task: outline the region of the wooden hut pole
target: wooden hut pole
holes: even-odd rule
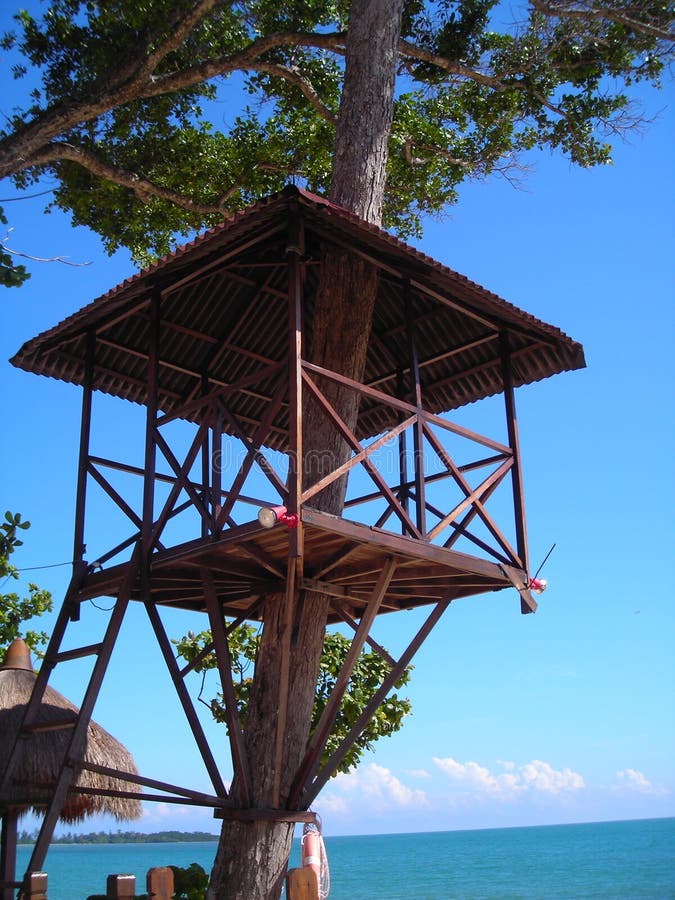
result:
[[[424,464],[424,439],[422,413],[423,409],[419,359],[415,335],[415,328],[410,283],[405,282],[405,309],[412,396],[417,413],[417,419],[413,427],[413,449],[416,511],[416,524],[419,531],[423,536],[426,532],[426,510]]]
[[[522,569],[529,572],[524,499],[517,421],[509,339],[508,331],[501,331],[500,337],[501,363],[507,427],[509,445],[513,454],[512,479],[512,484],[514,503],[516,546]]]
[[[13,900],[16,875],[17,824],[19,812],[14,808],[10,807],[4,810],[2,817],[2,831],[0,841],[0,886],[2,890],[1,900]]]
[[[201,534],[202,538],[207,538],[209,527],[212,533],[215,531],[215,504],[212,497],[211,490],[210,465],[211,464],[210,449],[210,431],[206,429],[202,438],[201,457],[201,471],[202,495],[206,506],[210,513],[210,526],[207,523],[203,517],[201,517]],[[209,392],[209,380],[207,375],[203,374],[201,378],[201,392],[202,396],[206,396]],[[210,408],[207,415],[211,416],[211,410]]]
[[[142,515],[142,542],[141,585],[144,599],[148,599],[149,564],[152,551],[151,538],[153,532],[154,510],[154,496],[156,465],[156,433],[157,423],[160,311],[161,294],[156,290],[152,297],[150,309],[150,345],[147,368],[147,396]]]
[[[297,205],[293,205],[289,213],[288,243],[286,248],[288,271],[288,324],[289,338],[288,343],[289,365],[289,432],[288,513],[298,516],[298,527],[289,530],[289,555],[298,558],[303,558],[303,540],[302,525],[300,520],[303,476],[302,407],[303,400],[302,377],[302,339],[303,275],[301,259],[304,254],[304,228]]]
[[[278,711],[276,727],[272,804],[276,809],[280,804],[280,797],[284,747],[290,685],[291,636],[297,599],[296,576],[302,578],[303,536],[301,510],[304,467],[302,433],[302,341],[303,275],[301,259],[305,251],[303,222],[296,203],[289,208],[288,229],[288,241],[286,249],[288,280],[288,385],[289,407],[288,490],[288,513],[296,516],[296,527],[288,529],[288,562],[280,632],[281,652]]]
[[[398,454],[399,476],[399,485],[398,496],[401,504],[406,514],[409,514],[409,502],[410,496],[408,480],[407,447],[406,431],[404,429],[398,436]],[[396,395],[398,399],[405,400],[405,394],[403,368],[399,366],[396,376]],[[397,416],[399,425],[404,421],[404,415],[403,411],[399,410]],[[405,528],[401,522],[401,533],[405,534]]]
[[[87,334],[86,343],[85,370],[82,403],[76,501],[73,555],[73,562],[74,566],[83,561],[86,550],[84,538],[87,474],[89,459],[89,451],[92,405],[94,359],[96,338],[95,332],[91,329]],[[79,604],[75,609],[79,611]]]

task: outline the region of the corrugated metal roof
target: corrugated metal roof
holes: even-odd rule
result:
[[[412,304],[425,407],[433,412],[446,411],[502,391],[499,332],[509,332],[515,386],[585,366],[582,346],[553,326],[543,322],[376,227],[310,193],[290,187],[249,207],[128,279],[49,330],[28,341],[10,361],[19,368],[78,384],[84,382],[87,332],[96,332],[94,388],[141,404],[147,399],[147,360],[150,342],[150,300],[157,291],[161,294],[159,405],[168,414],[199,394],[204,377],[214,389],[249,377],[254,380],[230,397],[231,410],[251,433],[263,416],[276,381],[274,372],[255,382],[255,373],[285,358],[287,342],[287,263],[288,225],[291,209],[299,210],[304,223],[306,276],[304,294],[305,339],[311,341],[312,313],[322,248],[328,245],[343,246],[372,261],[380,270],[380,283],[366,365],[365,382],[393,397],[397,391],[397,372],[409,369],[406,301]],[[360,439],[377,433],[395,421],[394,410],[369,397],[362,402],[357,432]],[[280,449],[286,445],[287,403],[281,403],[267,443]]]

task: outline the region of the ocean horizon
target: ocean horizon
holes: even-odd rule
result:
[[[675,900],[675,817],[608,822],[529,826],[355,836],[323,836],[330,870],[330,900],[448,900],[529,900],[554,898],[581,900],[593,898],[635,900]],[[185,867],[196,861],[208,872],[215,856],[216,840],[199,842],[84,844],[52,844],[43,868],[48,874],[48,900],[85,900],[90,894],[104,894],[108,874],[134,874],[137,894],[145,892],[147,868],[168,865]],[[22,874],[30,856],[31,845],[18,846],[17,873]],[[288,866],[299,866],[299,839],[295,839]]]

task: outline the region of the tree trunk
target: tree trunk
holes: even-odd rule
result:
[[[344,85],[336,134],[330,200],[374,224],[380,224],[388,143],[392,117],[397,45],[404,0],[353,0],[350,13]],[[321,281],[316,301],[310,360],[361,382],[377,288],[377,274],[369,265],[339,250],[324,253]],[[273,900],[279,896],[286,869],[293,831],[292,825],[259,821],[254,824],[224,821],[207,897],[211,900]],[[274,596],[266,600],[264,626],[246,723],[246,746],[254,783],[253,805],[259,808],[271,807],[274,795],[276,730],[284,632],[282,597]],[[295,613],[289,675],[289,703],[284,733],[282,770],[278,777],[281,807],[285,806],[293,779],[306,749],[327,612],[327,600],[324,594],[305,592]],[[305,486],[349,457],[349,448],[312,400],[303,409],[303,466]],[[358,395],[325,381],[320,386],[349,427],[354,430],[358,413]],[[341,513],[347,480],[341,478],[315,497],[312,504],[329,513]]]

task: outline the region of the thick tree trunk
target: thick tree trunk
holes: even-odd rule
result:
[[[345,78],[335,145],[331,200],[370,222],[380,224],[388,140],[392,120],[396,54],[403,0],[353,0],[350,13]],[[332,251],[324,256],[321,282],[316,302],[310,358],[316,363],[361,381],[377,288],[377,274],[370,266],[346,253]],[[273,900],[279,896],[285,873],[293,830],[291,825],[260,822],[253,825],[225,821],[207,895],[212,900]],[[246,726],[246,745],[254,782],[254,806],[262,808],[271,806],[274,798],[276,733],[284,628],[281,597],[269,597],[265,607],[265,621]],[[326,595],[305,592],[297,613],[291,646],[289,704],[284,734],[282,770],[277,777],[283,808],[306,747],[327,614]],[[315,403],[309,402],[303,410],[303,469],[306,486],[347,458],[350,450]],[[355,428],[359,396],[325,381],[320,386],[349,427]],[[341,513],[346,482],[341,479],[315,497],[312,504],[334,514]]]

